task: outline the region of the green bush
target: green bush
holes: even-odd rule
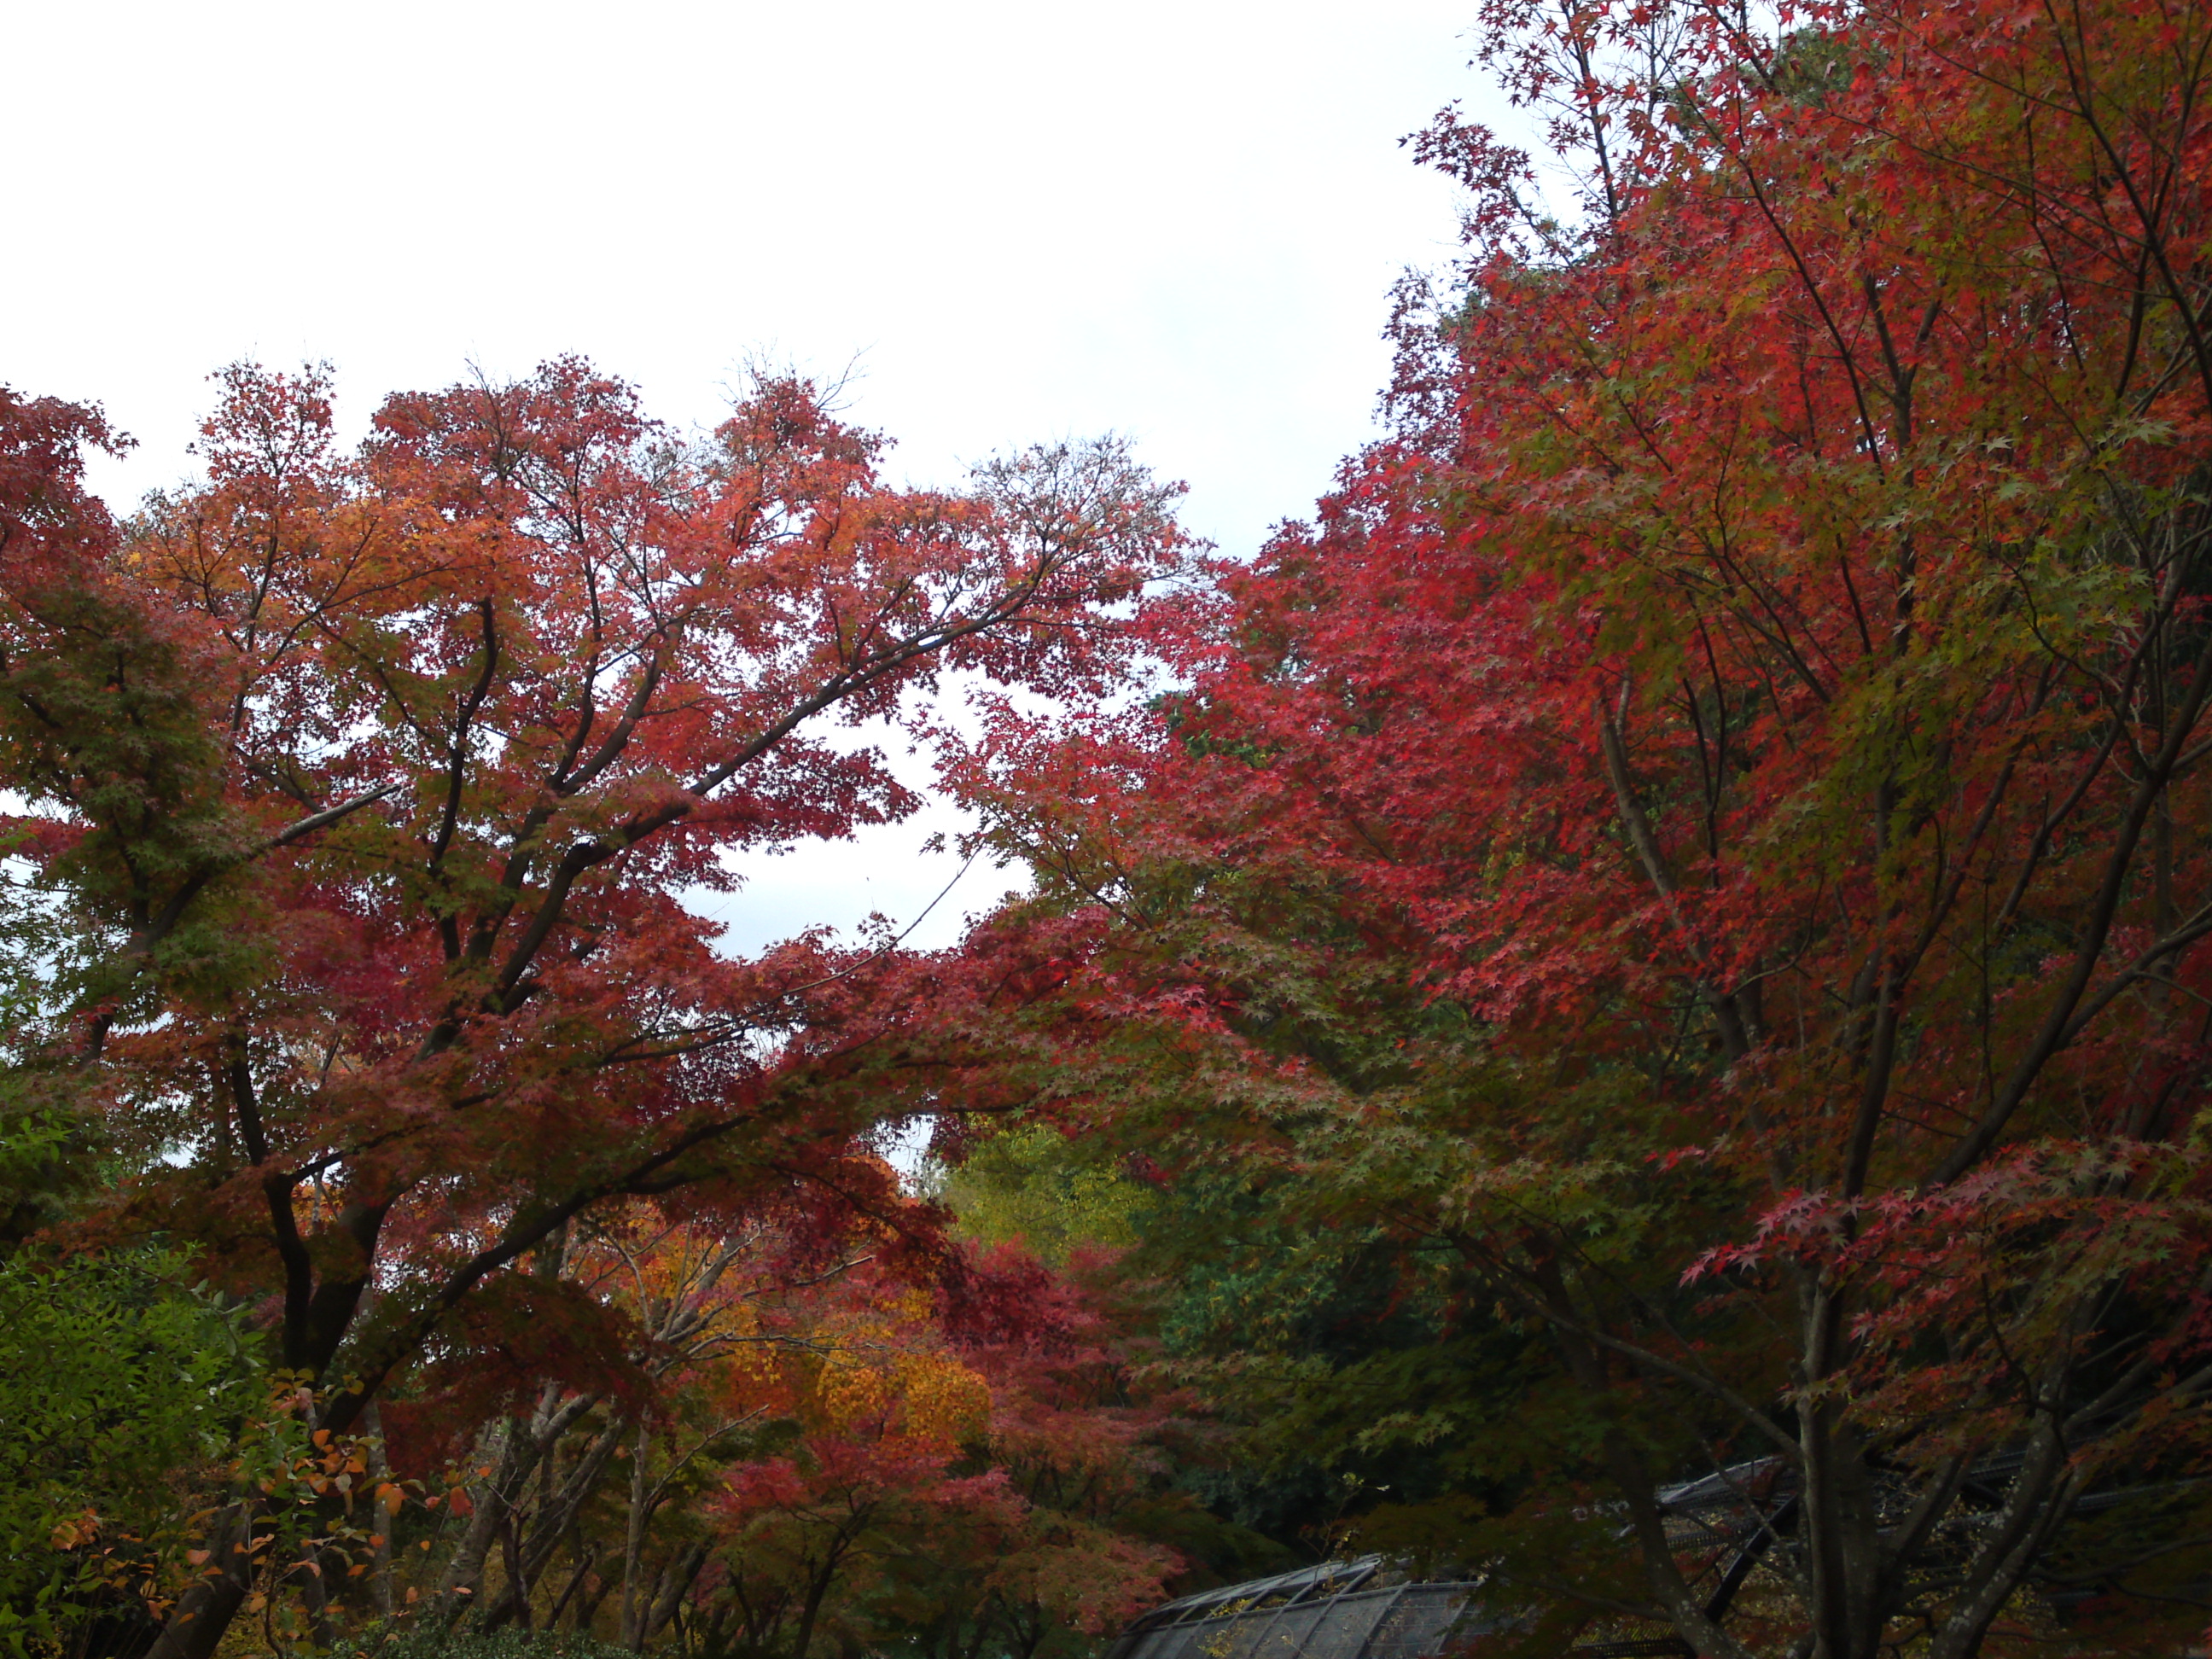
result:
[[[216,1499],[240,1426],[262,1401],[264,1390],[256,1341],[242,1315],[204,1290],[184,1286],[182,1259],[158,1249],[53,1259],[25,1249],[0,1261],[0,1646],[19,1656],[67,1640],[70,1632],[104,1614],[134,1615],[139,1594],[173,1573],[189,1542],[193,1518]]]

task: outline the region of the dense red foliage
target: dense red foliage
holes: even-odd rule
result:
[[[1029,948],[1052,984],[1032,1084],[1177,1146],[1322,1183],[1322,1225],[1377,1224],[1457,1262],[1504,1318],[1543,1333],[1584,1410],[1540,1455],[1532,1425],[1497,1467],[1543,1474],[1518,1526],[1462,1543],[1569,1617],[1655,1621],[1704,1654],[1963,1655],[2051,1636],[2039,1620],[2165,1618],[2205,1547],[2200,1502],[2179,1496],[2210,1454],[2212,1207],[2198,1115],[2212,1054],[2207,696],[2212,696],[2212,120],[2203,10],[2123,0],[2072,9],[1977,3],[1795,9],[1775,33],[1718,6],[1494,5],[1485,56],[1551,115],[1576,199],[1547,202],[1526,161],[1449,116],[1421,143],[1474,193],[1463,287],[1406,295],[1396,436],[1353,462],[1312,530],[1289,532],[1162,633],[1188,692],[1070,744],[1010,731],[973,781],[1049,880]],[[1734,1530],[1687,1540],[1652,1494],[1698,1470],[1734,1470]],[[1638,1576],[1564,1566],[1572,1516],[1637,1540]],[[2086,1494],[2131,1491],[2092,1548],[2069,1519]],[[1527,1423],[1557,1422],[1558,1384]]]

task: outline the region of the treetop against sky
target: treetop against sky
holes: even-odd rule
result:
[[[1449,183],[1407,163],[1397,141],[1449,99],[1486,95],[1465,65],[1469,13],[1448,0],[1399,0],[1382,8],[1141,3],[1101,12],[973,0],[933,8],[654,0],[621,14],[574,3],[167,7],[137,1],[94,14],[52,8],[11,23],[18,76],[0,119],[41,254],[0,270],[0,352],[9,385],[100,404],[139,447],[90,475],[118,511],[192,469],[187,447],[216,394],[203,377],[232,361],[334,364],[339,429],[355,436],[390,389],[446,384],[471,363],[501,379],[572,350],[641,385],[654,413],[680,427],[715,424],[755,362],[840,380],[848,417],[894,435],[890,475],[942,486],[984,457],[1036,441],[1121,431],[1158,472],[1191,483],[1186,522],[1226,548],[1251,550],[1274,520],[1302,513],[1370,428],[1391,282],[1448,255],[1456,222]],[[908,923],[960,867],[921,848],[955,822],[943,815],[763,864],[746,901],[726,913],[750,947],[823,920],[849,928],[874,909]],[[993,901],[1006,882],[977,868],[931,921],[934,928]]]
[[[586,4],[211,5],[190,13],[136,0],[92,16],[56,9],[15,20],[12,57],[38,71],[18,76],[1,122],[46,258],[13,262],[0,281],[0,338],[13,383],[101,402],[143,450],[94,482],[130,497],[180,472],[211,368],[239,358],[336,364],[349,432],[392,386],[441,384],[468,362],[504,377],[570,350],[638,381],[665,419],[713,424],[754,358],[833,381],[850,365],[854,418],[897,434],[894,472],[938,483],[987,454],[1028,441],[1114,429],[1133,436],[1151,465],[1194,483],[1193,526],[1225,544],[1251,546],[1273,520],[1301,512],[1368,428],[1390,282],[1448,253],[1455,226],[1449,185],[1406,164],[1397,141],[1449,98],[1481,94],[1465,67],[1468,9],[1437,0],[1359,9],[1146,1],[1103,12],[970,0],[923,9],[873,0],[823,8],[655,0],[615,15]]]

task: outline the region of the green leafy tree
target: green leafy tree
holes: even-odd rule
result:
[[[171,1252],[143,1251],[52,1259],[27,1249],[0,1261],[0,1636],[17,1655],[54,1650],[82,1654],[152,1632],[151,1614],[185,1577],[202,1512],[218,1501],[236,1469],[242,1436],[266,1413],[263,1348],[241,1309],[183,1280],[185,1259]]]

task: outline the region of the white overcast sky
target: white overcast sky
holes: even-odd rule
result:
[[[1218,0],[915,3],[532,0],[35,4],[10,0],[0,85],[10,204],[0,282],[0,381],[100,404],[142,447],[96,480],[118,508],[184,472],[210,370],[235,359],[332,361],[350,428],[391,389],[447,385],[473,362],[498,375],[574,350],[641,384],[653,412],[681,424],[711,422],[747,361],[793,363],[828,378],[853,365],[850,416],[894,437],[893,476],[951,483],[967,463],[1030,441],[1120,430],[1156,470],[1189,483],[1186,522],[1228,551],[1249,551],[1275,520],[1302,515],[1369,424],[1389,359],[1379,333],[1396,275],[1447,258],[1456,227],[1449,185],[1413,166],[1397,141],[1455,97],[1487,119],[1502,114],[1467,61],[1474,0],[1372,0],[1360,6]],[[927,825],[777,860],[726,910],[738,945],[880,910],[904,924],[957,867],[915,850]],[[979,872],[916,938],[933,943],[1007,882]]]

